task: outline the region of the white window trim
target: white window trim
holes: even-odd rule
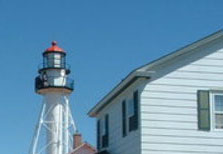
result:
[[[209,99],[210,105],[210,122],[211,128],[210,126],[211,130],[216,131],[218,131],[223,132],[223,128],[216,128],[215,125],[215,115],[216,111],[215,113],[214,97],[216,95],[222,95],[223,97],[223,92],[210,92],[210,99],[209,97],[210,101]],[[223,113],[222,111],[221,113]]]

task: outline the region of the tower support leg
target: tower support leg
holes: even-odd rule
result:
[[[69,100],[67,95],[57,94],[55,94],[51,93],[53,94],[48,94],[44,95],[44,100],[42,109],[39,120],[33,140],[33,144],[32,145],[30,154],[67,154],[72,151],[73,140],[68,137],[75,132],[76,132],[76,125],[74,128],[74,124],[69,105]]]

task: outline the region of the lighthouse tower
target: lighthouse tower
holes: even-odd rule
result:
[[[76,127],[74,121],[72,117],[71,112],[69,105],[69,96],[72,92],[74,88],[74,83],[72,79],[68,78],[70,71],[69,65],[66,64],[66,53],[64,50],[57,46],[57,42],[53,41],[51,47],[47,49],[43,52],[43,62],[40,66],[38,71],[39,75],[35,78],[35,89],[36,93],[43,96],[42,108],[40,114],[38,122],[33,139],[32,146],[31,144],[30,154],[67,154],[71,152],[73,143],[73,135],[76,131]]]

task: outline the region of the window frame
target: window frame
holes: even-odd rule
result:
[[[128,124],[127,109],[127,101],[124,99],[121,104],[122,110],[122,136],[123,138],[127,136],[128,132],[127,129],[128,131]]]
[[[101,118],[101,136],[103,136],[107,133],[106,132],[105,128],[106,130],[105,125],[105,117]]]
[[[131,133],[133,130],[131,130],[130,125],[131,125],[130,121],[132,120],[130,119],[133,119],[135,115],[134,110],[134,104],[133,95],[130,95],[127,100],[127,104],[126,102],[127,108],[127,116],[126,114],[127,118],[126,117],[127,121],[127,134]],[[131,111],[132,109],[132,114],[131,115],[129,114],[130,104],[132,108]]]
[[[98,119],[97,122],[97,149],[100,150],[101,148],[101,119]]]
[[[218,95],[223,96],[223,91],[212,91],[211,90],[209,99],[210,103],[210,113],[211,119],[210,117],[211,130],[216,131],[223,131],[223,128],[216,128],[215,115],[216,117],[215,104],[215,96]],[[223,111],[221,112],[221,111],[217,111],[217,113],[222,112],[219,114],[222,114],[223,116]]]
[[[127,132],[130,133],[138,130],[139,124],[139,93],[138,89],[131,92],[133,93],[128,97],[127,106]],[[129,115],[129,110],[130,100],[131,102],[133,113],[132,115]],[[136,101],[135,98],[136,96],[135,95],[137,94],[137,102],[134,101]],[[137,108],[136,106],[137,104]]]
[[[104,115],[101,119],[101,134],[100,138],[101,142],[101,149],[105,149],[109,147],[109,115],[108,113]],[[107,119],[107,124],[106,121],[106,117]]]

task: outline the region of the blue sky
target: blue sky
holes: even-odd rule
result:
[[[60,46],[66,50],[68,55],[67,60],[72,66],[72,72],[71,77],[75,78],[75,91],[71,97],[71,103],[73,114],[80,130],[86,141],[95,144],[95,120],[87,116],[87,112],[106,94],[131,71],[136,68],[155,59],[216,31],[223,28],[223,1],[219,0],[186,0],[182,1],[176,0],[72,0],[40,0],[36,1],[32,0],[0,0],[0,63],[1,69],[0,86],[0,102],[1,106],[0,111],[0,153],[9,154],[26,154],[28,150],[40,110],[42,97],[34,93],[34,79],[37,74],[37,65],[42,62],[42,52],[49,47],[52,40],[57,40]]]

